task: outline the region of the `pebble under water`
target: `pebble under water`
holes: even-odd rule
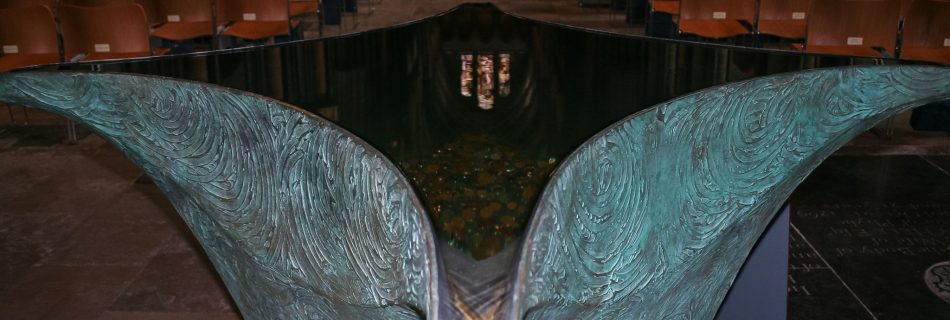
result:
[[[414,158],[399,163],[416,189],[441,237],[451,246],[463,250],[479,260],[493,256],[509,245],[517,241],[528,221],[535,202],[549,175],[557,163],[555,158],[539,159],[531,158],[488,134],[467,134],[438,148],[431,155]]]

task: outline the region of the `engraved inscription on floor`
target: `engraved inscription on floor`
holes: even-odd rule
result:
[[[944,281],[939,276],[950,277],[950,273],[942,270],[931,271],[930,278],[939,284],[929,284],[925,279],[929,269],[936,264],[950,260],[950,175],[946,174],[950,158],[928,156],[848,157],[841,156],[828,159],[800,186],[791,200],[793,210],[792,219],[789,283],[790,319],[950,319],[950,304],[932,289]]]

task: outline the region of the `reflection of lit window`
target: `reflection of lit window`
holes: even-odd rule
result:
[[[472,84],[472,66],[473,54],[461,54],[461,74],[460,78],[461,88],[461,94],[466,97],[470,97],[472,94],[471,90]]]
[[[511,52],[505,52],[497,53],[491,52],[481,54],[471,53],[458,53],[461,62],[460,79],[460,92],[463,97],[477,96],[478,108],[485,110],[493,109],[495,96],[508,97],[511,92]]]
[[[478,58],[478,104],[480,108],[485,110],[492,109],[493,107],[494,98],[492,92],[493,88],[494,68],[494,63],[492,55],[479,55]]]
[[[499,71],[498,78],[499,96],[505,97],[509,95],[510,91],[510,54],[506,53],[501,53],[503,54],[499,54]]]

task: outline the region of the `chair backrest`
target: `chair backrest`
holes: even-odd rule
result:
[[[908,10],[904,21],[902,47],[918,47],[934,48],[945,47],[950,48],[950,0],[915,0]]]
[[[818,0],[813,3],[810,17],[808,21],[807,46],[839,46],[856,45],[868,47],[881,47],[893,54],[896,44],[901,0]]]
[[[55,4],[55,0],[0,0],[0,8],[5,8],[24,7],[28,6],[41,5],[53,8]]]
[[[745,20],[751,23],[755,21],[756,11],[756,0],[680,0],[680,19],[686,20],[715,19]]]
[[[216,20],[218,25],[221,25],[227,22],[232,21],[240,20],[241,16],[239,12],[240,12],[240,0],[214,0],[215,2]]]
[[[806,20],[812,1],[813,0],[760,0],[759,5],[759,20]]]
[[[185,22],[199,22],[212,21],[212,7],[211,0],[164,0],[156,2],[157,21],[164,22],[174,22],[178,21]]]
[[[59,5],[72,6],[79,6],[92,7],[109,5],[128,4],[132,4],[137,2],[134,0],[61,0]]]
[[[909,10],[911,5],[915,0],[901,0],[901,5],[900,14],[902,20],[907,14]]]
[[[146,16],[143,8],[137,4],[126,4],[122,5],[109,5],[96,7],[62,6],[59,9],[65,56],[68,59],[80,53],[109,52],[116,53],[127,53],[150,52],[149,34]]]
[[[154,1],[156,0],[61,0],[60,5],[83,6],[89,7],[98,6],[128,4],[138,4],[142,6],[145,12],[149,22],[160,23],[161,21],[156,11],[157,3],[155,2],[164,2],[164,0]]]
[[[0,8],[0,43],[3,47],[3,54],[44,54],[59,53],[59,49],[56,25],[53,14],[49,7],[38,5],[12,8]]]
[[[217,0],[219,22],[228,21],[289,21],[289,4],[287,0]]]
[[[164,18],[160,18],[156,11],[158,3],[165,1],[163,0],[135,0],[134,2],[142,6],[144,10],[149,21],[150,25],[156,25],[162,23]]]

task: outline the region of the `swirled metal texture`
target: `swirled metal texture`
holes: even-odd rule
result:
[[[78,120],[110,140],[146,172],[165,193],[204,247],[246,319],[377,319],[437,317],[438,266],[432,232],[428,219],[406,180],[387,159],[359,139],[323,119],[263,97],[210,85],[159,78],[114,74],[68,73],[0,74],[0,100],[38,107]]]
[[[950,98],[950,69],[924,66],[897,66],[829,69],[777,75],[717,87],[686,95],[624,119],[590,139],[562,163],[540,198],[522,248],[522,257],[513,286],[512,315],[516,318],[551,319],[712,319],[754,243],[791,192],[822,160],[859,133],[891,115],[926,102]]]
[[[950,98],[950,69],[915,65],[819,70],[766,77],[700,91],[635,114],[597,134],[566,159],[542,194],[525,238],[508,305],[497,317],[540,319],[675,319],[712,318],[754,243],[790,192],[827,156],[857,134],[893,114],[927,102]],[[266,98],[204,84],[132,75],[75,73],[0,73],[0,100],[38,107],[81,121],[120,148],[150,176],[165,193],[204,246],[246,319],[348,319],[439,318],[439,296],[446,294],[430,225],[408,183],[388,160],[354,136],[318,117]]]

